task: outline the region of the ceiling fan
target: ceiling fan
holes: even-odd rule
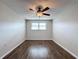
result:
[[[28,9],[31,11],[36,11],[36,15],[40,17],[41,16],[46,15],[44,16],[49,16],[51,15],[44,12],[50,9],[49,7],[42,8],[44,7],[40,5],[36,7],[36,10],[34,10],[31,8]]]

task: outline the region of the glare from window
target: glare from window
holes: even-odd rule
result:
[[[28,58],[32,59],[30,58],[36,59],[45,59],[50,56],[48,56],[49,48],[48,47],[40,46],[31,46],[30,48],[29,46],[28,53]],[[32,57],[30,57],[30,56],[31,56]]]

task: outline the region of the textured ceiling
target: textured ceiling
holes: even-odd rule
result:
[[[23,16],[24,16],[29,19],[34,18],[38,18],[35,14],[34,12],[30,11],[29,12],[29,8],[33,8],[33,9],[38,5],[42,5],[44,7],[48,7],[46,6],[51,7],[49,8],[51,9],[46,12],[51,14],[51,15],[50,17],[46,16],[40,17],[42,18],[46,18],[51,19],[52,17],[52,15],[58,14],[58,13],[62,11],[63,8],[71,3],[72,3],[73,0],[1,0],[1,1],[14,11],[19,14]],[[75,1],[76,0],[74,0],[74,1]]]

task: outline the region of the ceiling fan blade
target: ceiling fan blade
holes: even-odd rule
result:
[[[50,16],[50,14],[43,13],[43,15]]]
[[[33,9],[29,8],[30,11],[35,11]]]
[[[49,7],[46,7],[46,8],[41,11],[43,12],[49,10]]]

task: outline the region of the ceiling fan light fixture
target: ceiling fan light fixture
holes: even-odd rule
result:
[[[36,15],[40,17],[44,15],[43,14],[42,12],[37,12]]]

